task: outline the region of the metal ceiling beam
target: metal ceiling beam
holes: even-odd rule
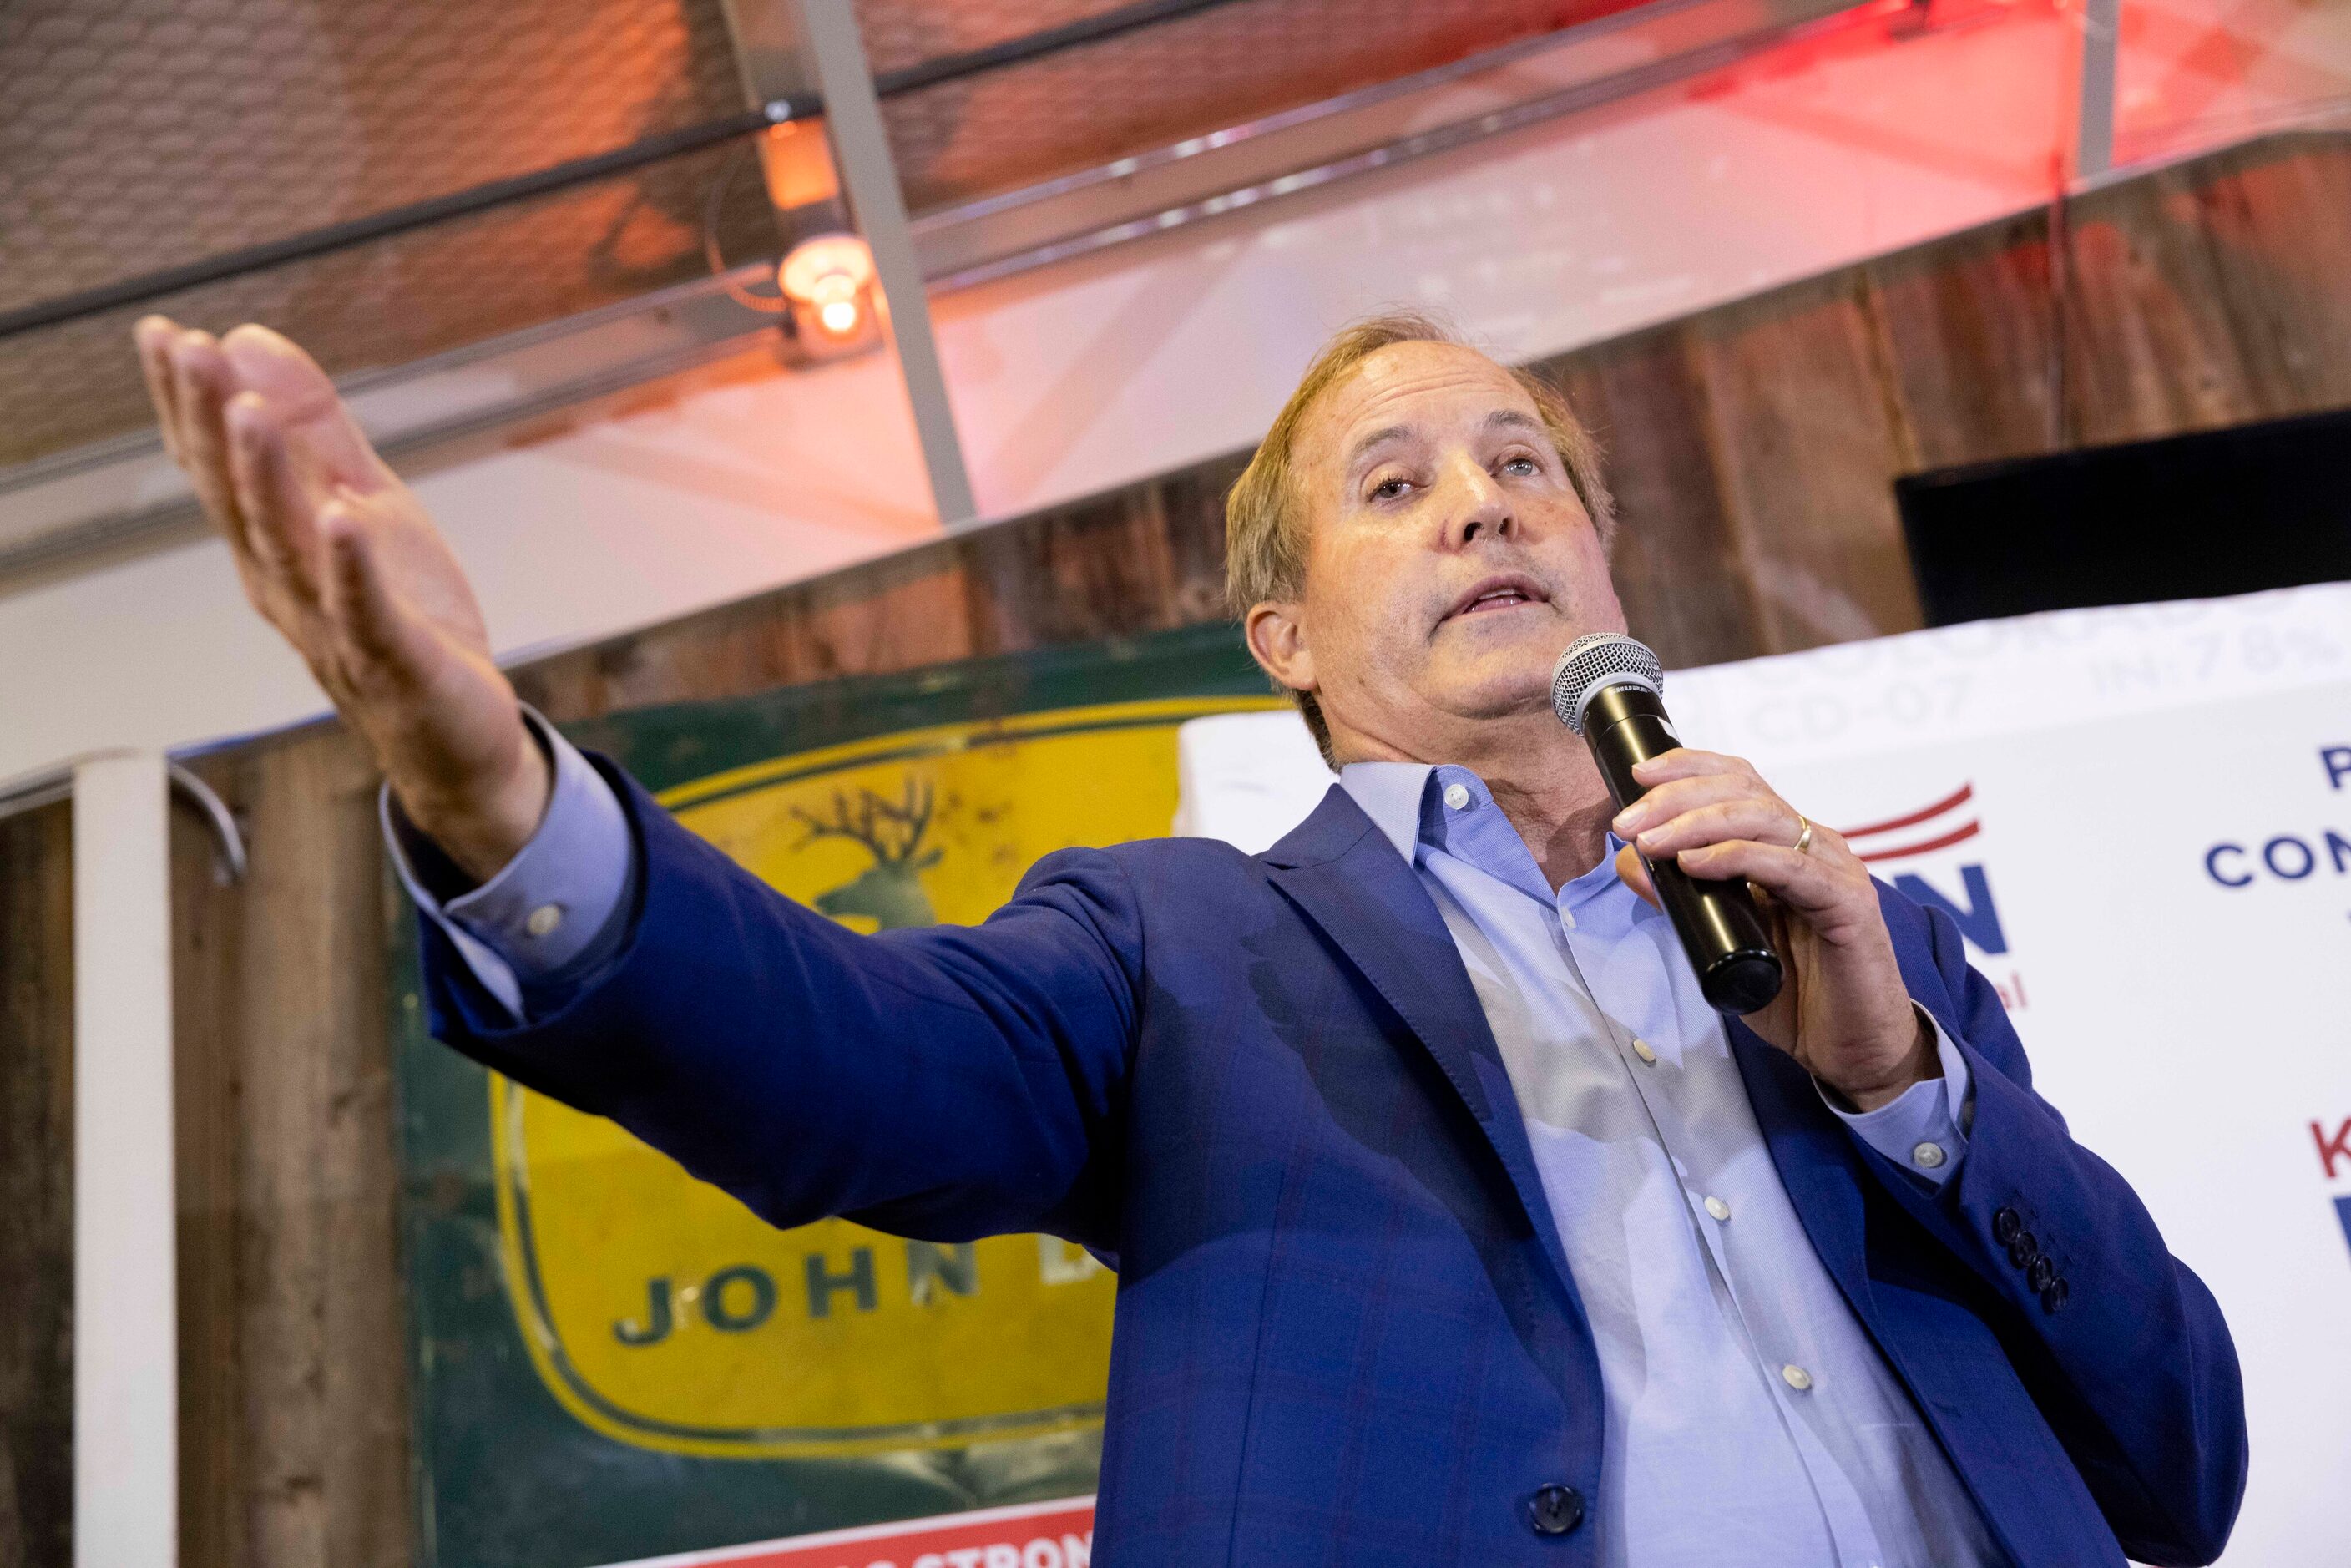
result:
[[[726,289],[773,281],[773,264],[761,262],[736,269],[724,278],[701,279],[393,368],[341,378],[339,387],[381,452],[393,462],[758,347],[773,339],[775,318],[737,305]],[[0,594],[204,535],[206,527],[184,477],[150,428],[0,470]]]
[[[723,0],[723,6],[747,103],[771,123],[758,144],[767,186],[786,248],[801,232],[822,225],[846,222],[840,205],[838,182],[822,127],[801,115],[802,105],[822,103],[800,30],[799,7],[789,0]]]
[[[1358,174],[1463,146],[1732,64],[1859,8],[1859,0],[1665,0],[1523,40],[1419,73],[1259,119],[1049,182],[925,214],[913,226],[935,287],[967,287]]]
[[[826,106],[824,125],[852,213],[870,249],[939,519],[948,528],[971,520],[978,512],[961,449],[928,308],[927,284],[918,260],[867,57],[850,0],[790,0],[797,9],[799,37]]]
[[[1538,123],[1732,63],[1837,22],[1854,0],[1664,0],[1351,94],[1226,129],[1038,185],[903,220],[903,198],[883,155],[878,112],[853,139],[860,164],[842,173],[874,249],[894,328],[907,308],[921,311],[918,374],[938,388],[927,415],[909,380],[919,424],[946,412],[925,300],[890,235],[904,226],[920,278],[941,291],[973,285]],[[718,279],[693,283],[406,365],[343,381],[363,426],[394,460],[749,348],[775,321],[732,302],[726,285],[768,281],[772,268],[753,264]],[[141,432],[0,471],[0,592],[199,535],[203,527],[184,484],[152,432]],[[799,83],[819,88],[799,33],[799,3],[848,12],[847,0],[736,0],[731,6],[750,97]],[[971,516],[967,476],[959,509],[940,499],[943,520]],[[901,216],[877,235],[868,213]]]
[[[353,248],[625,173],[748,134],[774,118],[763,110],[649,136],[626,146],[293,235],[0,312],[0,340],[162,298],[191,288]]]
[[[2110,172],[2113,161],[2119,0],[2085,0],[2079,21],[2079,75],[2073,177],[2077,181],[2094,180]]]

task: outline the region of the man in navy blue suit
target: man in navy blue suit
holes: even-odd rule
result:
[[[420,908],[434,1031],[499,1071],[628,1127],[779,1226],[832,1215],[935,1241],[1041,1228],[1115,1259],[1120,1279],[1097,1529],[1113,1563],[1961,1565],[2210,1562],[2241,1500],[2247,1449],[2238,1364],[2220,1311],[2118,1175],[2071,1140],[1952,923],[1887,889],[1740,760],[1685,747],[1644,765],[1646,799],[1622,813],[1548,701],[1552,661],[1578,634],[1624,626],[1605,561],[1613,513],[1590,443],[1556,392],[1404,316],[1343,332],[1312,366],[1228,500],[1228,578],[1252,653],[1302,708],[1340,779],[1309,821],[1262,856],[1190,839],[1052,854],[986,925],[857,935],[782,898],[674,823],[610,759],[580,753],[514,698],[454,557],[298,349],[256,328],[217,340],[151,318],[138,338],[170,443],[231,542],[249,590],[382,761],[392,849]],[[1792,973],[1771,1007],[1728,1024],[1706,1006],[1648,887],[1643,856],[1758,887]]]

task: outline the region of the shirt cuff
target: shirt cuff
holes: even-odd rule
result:
[[[549,760],[554,782],[544,817],[526,845],[489,880],[477,885],[402,813],[387,783],[380,793],[380,814],[394,870],[420,911],[445,932],[475,976],[518,1021],[528,1016],[527,997],[541,998],[590,970],[610,951],[625,915],[634,873],[634,852],[619,800],[591,763],[527,703],[521,706],[527,727]]]
[[[1917,1082],[1884,1106],[1862,1113],[1841,1110],[1823,1093],[1823,1101],[1855,1135],[1906,1171],[1938,1188],[1956,1174],[1967,1152],[1967,1128],[1972,1118],[1971,1079],[1965,1057],[1937,1019],[1914,1001],[1914,1010],[1934,1030],[1942,1077]]]

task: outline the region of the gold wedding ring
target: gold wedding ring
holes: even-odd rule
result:
[[[1799,853],[1803,853],[1808,852],[1813,834],[1813,829],[1808,819],[1797,812],[1801,831],[1792,847]]]

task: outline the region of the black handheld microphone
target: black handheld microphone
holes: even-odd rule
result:
[[[1620,810],[1647,792],[1633,777],[1634,765],[1680,745],[1661,705],[1662,667],[1647,646],[1621,633],[1600,632],[1581,637],[1563,653],[1554,669],[1552,703],[1561,721],[1585,739]],[[1744,881],[1693,879],[1671,861],[1653,862],[1644,854],[1643,861],[1708,1003],[1722,1014],[1747,1015],[1771,1003],[1782,985],[1783,969]]]

